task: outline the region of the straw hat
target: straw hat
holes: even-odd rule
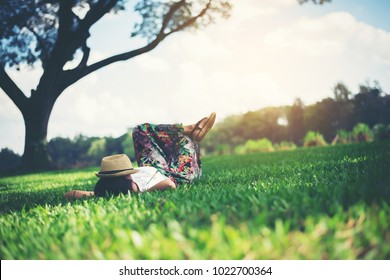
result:
[[[99,173],[94,174],[100,178],[116,177],[120,176],[124,176],[129,174],[133,174],[139,171],[139,169],[134,169],[130,160],[128,156],[124,154],[116,154],[118,155],[114,155],[103,157],[101,161],[101,165]]]

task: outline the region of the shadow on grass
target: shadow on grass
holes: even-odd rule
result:
[[[68,200],[63,197],[64,193],[70,189],[64,188],[58,188],[51,190],[37,190],[26,192],[5,192],[2,190],[0,190],[1,199],[0,197],[0,213],[3,214],[20,211],[22,210],[27,211],[38,206],[48,206],[52,207],[65,204],[73,201]]]

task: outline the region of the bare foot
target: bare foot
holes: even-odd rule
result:
[[[187,125],[183,126],[184,132],[185,135],[191,137],[192,133],[193,129],[194,131],[195,125],[196,124],[190,124],[192,125]]]
[[[216,117],[216,113],[214,112],[208,117],[206,117],[197,122],[192,130],[190,138],[191,137],[194,141],[198,142],[202,141],[204,137],[212,127],[214,125]]]

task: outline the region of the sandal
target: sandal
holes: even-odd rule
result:
[[[194,128],[191,133],[191,137],[194,141],[199,142],[201,141],[214,124],[216,117],[216,113],[214,112],[208,117],[206,117],[197,122]]]

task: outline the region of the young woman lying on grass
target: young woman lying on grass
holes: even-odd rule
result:
[[[133,131],[134,147],[139,168],[133,168],[131,161],[127,155],[121,154],[104,157],[101,162],[100,170],[96,175],[99,179],[95,186],[94,191],[87,191],[75,190],[67,192],[64,196],[67,198],[74,198],[78,199],[83,197],[127,194],[130,192],[142,192],[156,190],[174,189],[179,185],[183,183],[189,183],[201,176],[201,165],[199,147],[199,143],[211,128],[215,122],[216,114],[214,112],[208,117],[203,118],[194,125],[166,124],[159,125],[147,123],[136,126]]]

